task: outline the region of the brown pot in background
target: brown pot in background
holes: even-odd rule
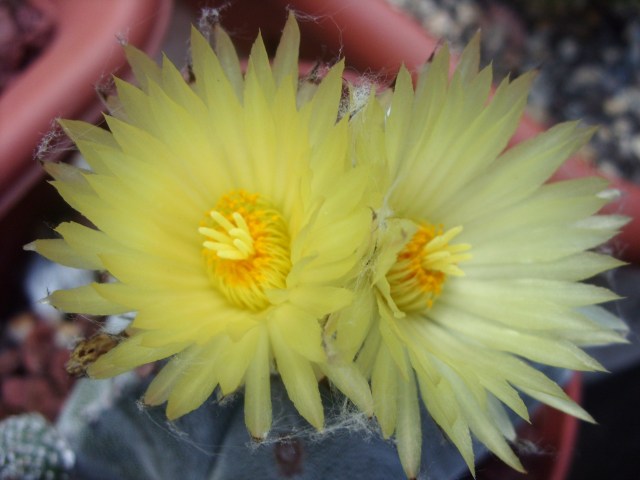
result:
[[[41,168],[33,154],[44,137],[51,130],[56,117],[96,121],[104,108],[96,92],[96,85],[109,79],[112,73],[126,74],[126,62],[123,49],[118,42],[118,36],[148,53],[155,53],[159,47],[169,22],[173,5],[172,0],[32,0],[33,5],[54,21],[55,29],[51,43],[0,95],[0,232],[0,272],[0,313],[4,316],[10,311],[19,293],[19,268],[24,259],[20,247],[31,239],[29,232],[35,215],[55,200],[53,194],[39,180],[45,177]]]

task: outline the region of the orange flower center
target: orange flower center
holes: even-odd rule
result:
[[[442,227],[424,223],[418,229],[411,239],[399,253],[396,262],[386,275],[390,288],[391,296],[399,309],[405,312],[414,312],[431,308],[435,300],[441,292],[448,275],[461,276],[465,273],[458,267],[458,263],[470,259],[471,255],[466,253],[471,247],[467,244],[458,244],[450,245],[449,242],[462,231],[462,227],[456,227],[444,232]]]
[[[269,304],[265,290],[285,288],[287,276],[291,268],[290,253],[290,243],[286,223],[279,212],[272,205],[257,194],[251,194],[239,189],[222,196],[214,208],[207,213],[198,230],[205,238],[202,251],[211,284],[232,303],[240,307],[256,311],[266,308]]]

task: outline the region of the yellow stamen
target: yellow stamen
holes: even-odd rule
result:
[[[272,205],[257,194],[250,194],[239,189],[222,196],[214,208],[207,213],[198,230],[206,239],[203,243],[203,254],[211,282],[229,301],[240,307],[256,311],[266,308],[269,304],[264,290],[285,288],[286,278],[291,268],[289,239],[286,223],[280,214]]]
[[[462,230],[461,226],[455,227],[444,232],[441,226],[437,227],[426,223],[420,226],[412,238],[398,255],[396,262],[386,275],[391,288],[391,295],[398,308],[406,312],[424,310],[432,307],[433,303],[440,293],[448,275],[461,276],[465,273],[459,268],[458,263],[468,260],[472,257],[467,252],[471,247],[467,244],[448,245]]]

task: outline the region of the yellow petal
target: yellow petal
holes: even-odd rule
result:
[[[434,371],[428,376],[417,370],[417,376],[423,401],[433,419],[443,430],[459,451],[473,476],[475,476],[475,463],[471,437],[468,424],[464,417],[456,399],[455,394],[449,382]],[[431,380],[432,377],[437,378],[435,382]]]
[[[97,256],[85,256],[78,254],[75,250],[70,247],[68,243],[61,239],[40,239],[23,246],[26,251],[35,251],[49,260],[74,268],[95,270],[103,268]]]
[[[275,322],[269,322],[269,333],[277,366],[288,394],[295,407],[306,420],[318,430],[323,429],[324,415],[316,378],[309,362],[285,343],[282,333]]]
[[[520,462],[511,449],[505,440],[500,431],[495,425],[495,419],[491,417],[487,410],[482,408],[468,390],[463,380],[447,367],[439,362],[439,368],[441,372],[448,380],[456,393],[456,398],[467,420],[474,435],[502,460],[517,471],[524,473],[525,471]]]
[[[162,77],[160,82],[154,81],[155,84],[162,85],[163,90],[175,101],[183,107],[199,121],[204,121],[207,114],[205,105],[202,101],[195,93],[191,87],[185,80],[182,74],[167,57],[163,55],[162,69],[161,73]]]
[[[305,310],[289,305],[283,305],[277,307],[271,322],[273,322],[273,327],[279,330],[280,334],[288,347],[307,360],[318,362],[322,362],[326,361],[326,354],[322,345],[322,332],[316,316],[309,315]]]
[[[342,75],[344,68],[344,61],[340,61],[334,65],[323,79],[315,92],[311,103],[307,104],[306,108],[310,108],[312,111],[310,119],[310,144],[312,147],[324,141],[326,133],[334,126],[337,120],[338,107],[340,100],[342,89]]]
[[[329,342],[330,345],[335,347],[337,351],[337,355],[345,360],[352,360],[360,348],[364,341],[374,318],[375,298],[371,291],[366,287],[361,290],[369,290],[356,292],[353,303],[349,306],[330,316],[325,328],[327,335],[332,336],[336,334],[337,337],[334,342]]]
[[[254,356],[247,369],[245,383],[245,401],[244,408],[245,422],[253,438],[264,439],[271,427],[272,417],[270,381],[270,361],[271,355],[269,345],[269,333],[265,325],[261,325],[256,328],[257,343]]]
[[[98,256],[104,253],[112,253],[124,251],[124,247],[103,233],[99,231],[74,222],[66,222],[56,226],[56,231],[62,235],[65,241],[74,251],[78,257],[83,259],[94,266],[90,268],[100,270],[105,268]]]
[[[61,119],[57,121],[63,128],[66,134],[76,143],[84,141],[85,142],[99,144],[113,148],[117,148],[117,144],[110,133],[105,129],[89,123],[82,121],[66,119]]]
[[[503,361],[505,374],[510,382],[520,390],[526,394],[563,412],[567,413],[580,419],[591,423],[595,423],[592,417],[569,397],[562,388],[539,371],[519,360],[511,358]]]
[[[242,382],[246,371],[254,358],[258,342],[260,341],[258,337],[264,333],[259,329],[255,328],[245,334],[243,338],[236,342],[227,342],[223,351],[219,359],[220,365],[225,367],[219,369],[218,375],[221,391],[223,395],[228,395],[237,389]]]
[[[149,98],[146,93],[127,82],[120,79],[115,79],[115,83],[118,93],[118,97],[123,106],[126,117],[118,116],[118,118],[122,118],[149,132],[153,132],[156,127],[157,119],[150,110]]]
[[[398,451],[403,468],[408,478],[417,478],[420,466],[422,441],[422,435],[418,395],[414,377],[412,376],[408,379],[404,379],[400,378],[398,382],[398,394],[397,398],[398,404],[397,424],[396,431],[396,439]]]
[[[449,203],[447,211],[447,221],[454,225],[465,224],[479,217],[484,212],[494,212],[504,205],[513,205],[535,192],[567,158],[585,143],[594,132],[590,130],[577,130],[577,123],[563,123],[548,130],[533,139],[522,142],[503,153],[491,169],[491,174],[480,175],[465,187],[465,194],[457,203]]]
[[[365,378],[352,362],[336,364],[327,363],[317,364],[321,370],[338,389],[343,393],[357,406],[359,410],[369,416],[373,416],[374,410],[373,401],[369,386]]]
[[[270,63],[264,42],[261,35],[259,34],[252,46],[247,67],[247,72],[245,76],[245,84],[255,81],[262,87],[265,96],[270,99],[274,96],[276,86],[271,69]]]
[[[399,392],[398,387],[399,377],[397,368],[387,349],[384,345],[381,345],[376,358],[371,378],[371,384],[375,413],[385,438],[389,438],[394,432],[396,428],[399,404],[398,399]]]
[[[300,33],[294,13],[290,11],[287,21],[283,30],[280,42],[277,49],[273,63],[273,76],[277,87],[286,79],[292,83],[292,86],[296,86],[298,74],[298,62],[300,37]]]
[[[122,282],[140,286],[149,286],[173,288],[179,291],[191,288],[199,290],[209,285],[204,269],[185,265],[163,259],[141,254],[134,255],[116,254],[105,254],[100,257],[104,264],[111,273]]]
[[[66,290],[57,290],[47,297],[46,301],[62,311],[69,313],[83,313],[97,315],[111,315],[129,312],[130,308],[110,301],[101,296],[92,285],[86,285],[84,286]]]
[[[243,87],[244,83],[239,60],[234,46],[229,36],[217,23],[214,28],[215,49],[221,66],[235,92],[238,99],[241,100],[243,95]]]
[[[612,257],[591,252],[583,252],[550,262],[494,264],[477,265],[472,263],[465,266],[464,271],[467,276],[480,280],[530,278],[551,279],[569,281],[578,281],[586,279],[604,271],[624,265],[624,263]]]
[[[379,330],[383,340],[388,349],[390,354],[404,379],[408,379],[411,374],[408,368],[408,364],[405,360],[405,345],[398,325],[399,319],[394,318],[386,308],[380,306],[378,301],[381,317],[379,324]]]
[[[134,45],[129,44],[125,46],[125,53],[128,61],[141,88],[146,89],[149,80],[157,82],[160,80],[161,72],[157,64],[143,52],[133,46]]]
[[[144,403],[151,406],[159,405],[167,401],[177,381],[185,370],[191,365],[194,357],[200,353],[201,349],[195,346],[191,346],[173,357],[160,371],[155,377],[145,392],[143,399]]]
[[[207,104],[211,108],[220,109],[223,111],[232,112],[239,108],[239,99],[229,79],[218,58],[214,53],[206,39],[194,28],[191,29],[191,51],[193,59],[193,69],[196,79],[195,87],[200,96]]]
[[[400,163],[400,159],[404,156],[404,151],[409,147],[404,141],[404,136],[410,125],[413,102],[413,86],[410,74],[403,64],[396,78],[392,101],[389,114],[386,123],[386,152],[391,164],[392,169]]]
[[[208,399],[218,383],[218,371],[220,367],[218,360],[221,352],[220,344],[224,341],[224,337],[217,337],[207,344],[200,347],[192,359],[192,363],[184,369],[181,375],[177,380],[168,398],[166,412],[168,420],[173,420],[198,408]]]
[[[166,358],[184,349],[189,344],[186,342],[177,342],[169,344],[161,348],[146,348],[142,346],[145,336],[144,332],[143,334],[138,334],[125,340],[113,349],[101,356],[92,364],[88,367],[87,372],[91,378],[106,378],[115,376],[142,365]]]

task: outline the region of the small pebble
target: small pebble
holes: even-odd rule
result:
[[[602,69],[594,65],[585,65],[579,67],[575,70],[570,78],[571,86],[573,88],[588,88],[600,84],[603,77]]]
[[[619,115],[626,112],[629,107],[629,103],[627,98],[622,94],[618,94],[611,98],[606,99],[604,103],[604,111],[609,115]]]
[[[454,27],[454,23],[450,17],[446,12],[438,12],[426,20],[426,24],[430,31],[433,32],[436,37],[446,37],[447,34],[452,32]]]

